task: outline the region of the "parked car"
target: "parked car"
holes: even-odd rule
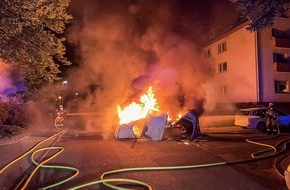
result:
[[[257,108],[252,108],[240,109],[235,115],[235,119],[234,123],[235,125],[247,128],[255,128],[259,130],[260,131],[266,131],[266,112],[268,108],[266,107],[255,107]],[[282,127],[286,127],[290,128],[290,115],[280,110],[276,109],[277,117],[277,123],[280,128]]]

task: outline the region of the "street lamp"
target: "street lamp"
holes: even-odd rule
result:
[[[63,93],[64,89],[64,85],[68,83],[68,81],[64,80],[66,81],[62,81],[61,92],[61,105],[63,105],[64,101],[63,103],[64,99],[64,91]]]
[[[60,95],[57,100],[58,104],[61,105],[61,103],[62,97]]]

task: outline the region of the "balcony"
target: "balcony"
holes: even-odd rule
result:
[[[279,72],[290,72],[290,63],[288,62],[283,63],[279,62],[275,62],[273,63],[274,71]]]
[[[273,43],[274,47],[283,48],[290,48],[290,40],[285,38],[277,38],[273,37],[272,40],[273,38]]]

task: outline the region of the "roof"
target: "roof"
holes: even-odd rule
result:
[[[254,108],[249,108],[239,109],[242,111],[249,111],[256,110],[265,109],[269,109],[266,107],[252,107]]]
[[[250,21],[246,21],[238,25],[233,25],[224,31],[210,39],[200,46],[203,48],[204,48],[223,38],[243,28],[248,25],[249,25]]]

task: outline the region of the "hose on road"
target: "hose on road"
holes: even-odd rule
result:
[[[138,181],[134,181],[133,183],[132,179],[120,179],[122,178],[114,179],[115,178],[108,179],[104,179],[105,177],[106,176],[114,174],[129,172],[155,171],[168,170],[177,170],[190,169],[210,167],[225,165],[238,164],[246,163],[260,160],[265,159],[276,156],[280,154],[281,154],[287,150],[287,144],[290,143],[290,138],[288,138],[279,142],[274,146],[268,144],[260,143],[253,140],[260,140],[274,138],[280,135],[280,132],[278,128],[278,134],[274,136],[270,136],[265,138],[258,138],[246,139],[246,142],[257,145],[267,147],[268,149],[261,151],[252,153],[251,155],[252,159],[247,159],[237,160],[225,162],[220,162],[204,164],[192,165],[177,166],[159,167],[147,167],[131,168],[127,168],[115,170],[108,171],[102,174],[99,180],[94,181],[70,188],[69,190],[76,190],[89,186],[97,184],[102,183],[108,187],[113,189],[122,190],[127,190],[127,188],[118,187],[117,185],[113,185],[108,183],[109,182],[115,182],[119,181],[131,183],[136,184],[140,184],[146,187],[151,190],[152,188],[151,186],[145,183]],[[282,149],[278,151],[277,152],[277,147],[281,145],[281,144],[284,145]],[[269,153],[267,154],[265,156],[265,153]]]
[[[108,171],[103,173],[100,178],[100,180],[93,181],[70,188],[70,190],[75,190],[98,184],[102,184],[110,188],[120,190],[126,190],[127,188],[117,186],[109,183],[116,182],[124,182],[132,184],[139,185],[143,186],[151,190],[152,188],[150,185],[144,182],[132,179],[118,178],[113,178],[105,179],[105,177],[114,174],[118,174],[128,172],[156,171],[173,170],[178,170],[191,169],[211,167],[225,165],[235,164],[239,164],[256,161],[268,158],[273,157],[282,153],[287,149],[287,144],[290,143],[290,138],[285,139],[279,142],[274,146],[266,144],[260,143],[253,140],[262,140],[262,138],[257,139],[246,139],[247,142],[257,145],[267,147],[267,149],[262,151],[256,152],[251,154],[252,158],[251,159],[247,159],[232,161],[211,163],[192,165],[171,166],[163,167],[146,167],[126,168]],[[79,174],[79,170],[77,168],[65,166],[44,165],[49,161],[56,157],[64,151],[64,147],[48,147],[42,148],[35,150],[38,146],[47,141],[51,139],[59,136],[64,134],[66,132],[62,131],[36,144],[35,146],[25,153],[17,158],[0,170],[0,174],[10,166],[22,158],[26,156],[31,153],[31,161],[37,166],[30,175],[21,189],[26,189],[32,179],[32,178],[39,168],[47,168],[62,169],[69,170],[74,172],[74,174],[66,179],[42,188],[40,189],[48,189],[55,188],[73,179]],[[53,155],[43,161],[39,163],[34,159],[34,155],[42,151],[51,151],[49,150],[57,151]],[[269,137],[267,138],[275,138],[280,134],[280,130],[277,135]],[[283,148],[277,151],[277,147],[283,145]]]
[[[51,136],[52,137],[47,138],[42,141],[38,143],[25,153],[20,156],[9,163],[0,170],[0,174],[2,173],[8,168],[15,163],[20,160],[24,157],[31,153],[39,146],[45,142],[50,140],[63,134],[64,134],[64,131],[61,131],[57,133],[56,134]]]
[[[60,137],[67,131],[63,130],[41,141],[34,146],[29,150],[20,156],[9,163],[0,170],[0,175],[6,170],[18,161],[20,160],[29,154],[31,154],[31,160],[36,166],[36,167],[31,173],[25,181],[24,185],[22,185],[21,190],[23,190],[27,188],[34,175],[40,167],[46,168],[63,169],[73,171],[75,172],[72,176],[68,178],[54,184],[41,188],[42,189],[48,189],[56,187],[69,181],[75,177],[79,174],[79,170],[78,169],[73,167],[63,166],[45,165],[45,163],[46,163],[54,158],[60,154],[65,149],[62,147],[49,147],[41,148],[36,150],[40,145],[50,140],[55,138]],[[48,158],[39,163],[35,161],[34,156],[38,153],[44,151],[48,151],[50,150],[57,150],[57,152]]]

